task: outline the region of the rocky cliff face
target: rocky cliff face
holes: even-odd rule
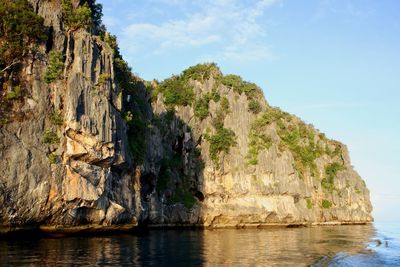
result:
[[[194,158],[193,166],[198,158],[190,156],[190,149],[197,149],[204,164],[190,175],[181,174],[182,179],[178,180],[170,173],[167,188],[156,188],[151,195],[152,202],[158,203],[149,207],[156,215],[151,221],[157,223],[180,223],[184,217],[187,222],[215,227],[236,226],[258,226],[274,224],[343,223],[372,222],[369,192],[362,180],[351,165],[346,146],[336,141],[330,140],[311,126],[306,124],[296,117],[268,105],[264,100],[260,98],[258,111],[252,113],[250,103],[254,98],[221,83],[221,78],[211,77],[204,81],[190,80],[198,99],[211,94],[218,94],[221,98],[211,99],[208,104],[209,114],[203,119],[196,117],[196,106],[175,106],[175,118],[170,124],[162,125],[161,129],[173,129],[182,121],[181,130],[172,130],[176,134],[173,138],[167,137],[172,148],[177,143],[180,150],[175,153],[182,157],[183,166],[187,166],[187,159]],[[192,209],[176,217],[177,211],[171,213],[171,205],[168,201],[171,188],[178,190],[185,179],[190,179],[192,187],[188,189],[196,198],[197,202]],[[230,106],[223,112],[222,123],[224,128],[232,131],[235,135],[235,141],[228,151],[219,150],[214,160],[212,152],[216,146],[215,141],[224,142],[212,137],[219,137],[219,131],[215,121],[220,116],[224,98]],[[165,114],[167,109],[163,100],[164,96],[160,95],[153,105],[155,114]],[[155,154],[164,154],[159,143],[162,137],[157,136],[151,145]],[[158,174],[153,172],[152,176],[165,180],[162,168]],[[185,210],[182,204],[175,204],[176,209],[180,205],[180,211]],[[154,155],[150,154],[149,159],[154,160]],[[171,172],[172,167],[166,171]]]
[[[0,225],[4,228],[38,225],[45,227],[93,226],[104,228],[119,224],[135,226],[139,223],[161,225],[192,224],[216,227],[254,225],[320,223],[362,223],[372,221],[369,194],[364,182],[352,168],[346,147],[342,144],[328,139],[311,126],[305,124],[298,118],[272,107],[264,100],[260,89],[233,76],[223,76],[214,64],[199,65],[161,83],[145,83],[131,76],[127,83],[119,82],[120,68],[116,69],[118,59],[112,45],[83,28],[69,29],[64,23],[60,1],[31,0],[34,11],[43,18],[49,39],[46,44],[38,45],[36,57],[25,57],[21,63],[18,74],[24,96],[8,101],[9,112],[7,121],[0,123]],[[49,82],[44,75],[54,64],[51,50],[61,54],[62,74]],[[10,82],[5,81],[1,89],[3,103],[7,93],[13,90]]]
[[[0,223],[4,226],[20,226],[33,224],[50,225],[66,225],[71,226],[85,224],[111,225],[119,223],[136,224],[137,203],[135,197],[135,175],[127,150],[126,126],[120,114],[122,104],[120,90],[114,83],[113,52],[109,45],[82,29],[67,31],[61,17],[61,5],[59,1],[32,1],[35,11],[45,19],[44,24],[48,29],[49,39],[46,45],[37,46],[39,56],[34,59],[23,60],[19,75],[24,92],[24,97],[13,101],[11,113],[19,112],[18,119],[12,118],[0,128]],[[44,74],[50,68],[49,51],[55,51],[63,55],[62,76],[49,84],[44,81]]]

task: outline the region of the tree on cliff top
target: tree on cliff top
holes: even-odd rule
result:
[[[96,0],[84,0],[80,1],[79,6],[74,7],[71,0],[62,0],[62,7],[63,19],[66,24],[70,29],[75,30],[84,27],[89,27],[94,34],[100,35],[104,35],[106,29],[102,22],[102,5],[97,3],[96,4]]]
[[[39,17],[33,10],[33,9],[27,0],[1,0],[0,3],[0,73],[7,70],[18,63],[32,48],[31,43],[44,42],[47,38],[46,29],[43,25],[43,18]]]

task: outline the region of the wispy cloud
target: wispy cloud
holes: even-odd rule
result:
[[[259,41],[265,34],[265,25],[259,22],[267,9],[280,0],[253,0],[249,1],[231,0],[207,0],[189,10],[180,6],[186,1],[181,0],[167,1],[169,6],[173,5],[181,7],[181,9],[186,11],[177,18],[163,20],[163,18],[158,18],[157,22],[151,22],[144,21],[131,24],[127,26],[123,29],[123,42],[128,45],[129,52],[133,54],[144,53],[162,53],[171,49],[190,48],[204,48],[212,45],[214,53],[210,54],[199,55],[199,57],[211,57],[215,60],[248,61],[255,61],[275,58],[271,48],[266,44]],[[151,0],[162,4],[165,0]]]

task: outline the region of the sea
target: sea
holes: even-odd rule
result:
[[[25,235],[13,237],[0,237],[0,266],[400,266],[400,223],[381,223],[377,222],[369,225],[333,226],[324,226],[301,228],[228,229],[208,230],[142,230],[131,233],[90,236],[49,237]]]

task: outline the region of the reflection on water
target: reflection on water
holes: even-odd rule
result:
[[[0,265],[11,266],[19,265],[42,266],[69,265],[94,266],[98,265],[169,266],[272,266],[306,266],[312,264],[319,266],[338,265],[357,266],[368,263],[382,265],[382,259],[375,257],[377,253],[376,246],[385,247],[385,240],[374,241],[377,235],[372,224],[363,226],[345,226],[302,228],[289,229],[283,228],[234,230],[217,230],[195,231],[186,230],[178,231],[149,231],[140,235],[124,235],[93,237],[78,237],[56,238],[0,240]]]
[[[206,257],[205,261],[207,265],[222,264],[229,266],[233,265],[258,266],[273,265],[291,266],[308,265],[325,256],[332,256],[341,251],[345,251],[351,253],[357,253],[363,251],[367,243],[374,233],[373,226],[342,226],[340,227],[325,227],[277,229],[247,230],[243,231],[231,230],[206,231],[204,235],[204,249]]]

